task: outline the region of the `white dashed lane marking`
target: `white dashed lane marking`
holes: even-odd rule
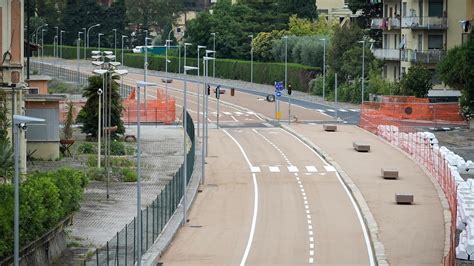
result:
[[[308,225],[308,234],[310,238],[309,252],[309,256],[308,260],[310,264],[314,263],[314,240],[313,236],[314,234],[312,230],[311,220],[310,209],[304,187],[298,175],[299,171],[297,167],[292,164],[283,151],[267,138],[255,129],[251,129],[260,136],[278,151],[287,163],[289,167],[287,167],[289,172],[294,174],[296,181],[299,186],[303,200],[305,212],[307,216]],[[276,169],[278,169],[278,173],[280,171],[278,167],[274,166],[269,166],[270,172],[276,172]],[[307,170],[317,171],[316,167],[312,166],[306,166]]]

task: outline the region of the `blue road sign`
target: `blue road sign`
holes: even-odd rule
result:
[[[282,92],[281,91],[277,91],[276,94],[277,97],[281,97],[282,96]]]
[[[281,81],[279,82],[275,82],[275,89],[278,91],[282,91],[284,89],[283,84],[283,82]]]

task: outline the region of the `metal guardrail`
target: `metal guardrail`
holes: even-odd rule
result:
[[[447,17],[423,17],[413,16],[411,17],[402,17],[401,24],[402,28],[419,29],[439,29],[443,30],[448,28],[448,22]]]
[[[63,68],[59,65],[48,63],[43,63],[34,61],[30,61],[30,65],[32,69],[36,69],[40,73],[43,75],[47,75],[60,80],[77,84],[81,86],[88,86],[88,79],[94,75],[81,72],[77,73],[77,70],[74,70]],[[134,87],[126,84],[121,84],[119,81],[120,90],[119,92],[122,98],[127,98],[131,93]]]

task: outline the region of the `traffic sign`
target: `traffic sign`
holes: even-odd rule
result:
[[[277,91],[276,94],[277,97],[281,97],[282,96],[282,92],[281,91]]]
[[[278,91],[282,91],[284,89],[283,82],[281,81],[277,82],[275,82],[275,89]]]

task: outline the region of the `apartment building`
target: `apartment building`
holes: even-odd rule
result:
[[[23,10],[24,0],[0,0],[0,53],[1,57],[0,66],[0,92],[7,98],[7,107],[10,116],[13,113],[23,115],[25,106],[24,99],[24,93],[27,89],[27,85],[24,80],[24,41],[23,30],[24,26],[23,22],[24,14]],[[21,148],[20,157],[22,170],[25,171],[26,167],[26,144],[24,131],[21,136]],[[11,130],[9,133],[10,139],[12,139]]]
[[[353,14],[351,10],[348,8],[348,4],[349,0],[316,0],[317,9],[319,17],[325,17],[329,20],[337,20],[340,24],[349,23],[351,18],[359,16],[360,12]]]
[[[462,21],[474,21],[474,0],[383,0],[383,17],[372,19],[371,29],[383,29],[383,43],[381,49],[373,49],[374,56],[385,61],[383,72],[383,76],[390,80],[397,81],[406,73],[413,64],[424,64],[434,73],[436,66],[445,55],[447,50],[462,43],[471,31],[463,32]],[[372,0],[372,2],[380,2],[380,0]]]

